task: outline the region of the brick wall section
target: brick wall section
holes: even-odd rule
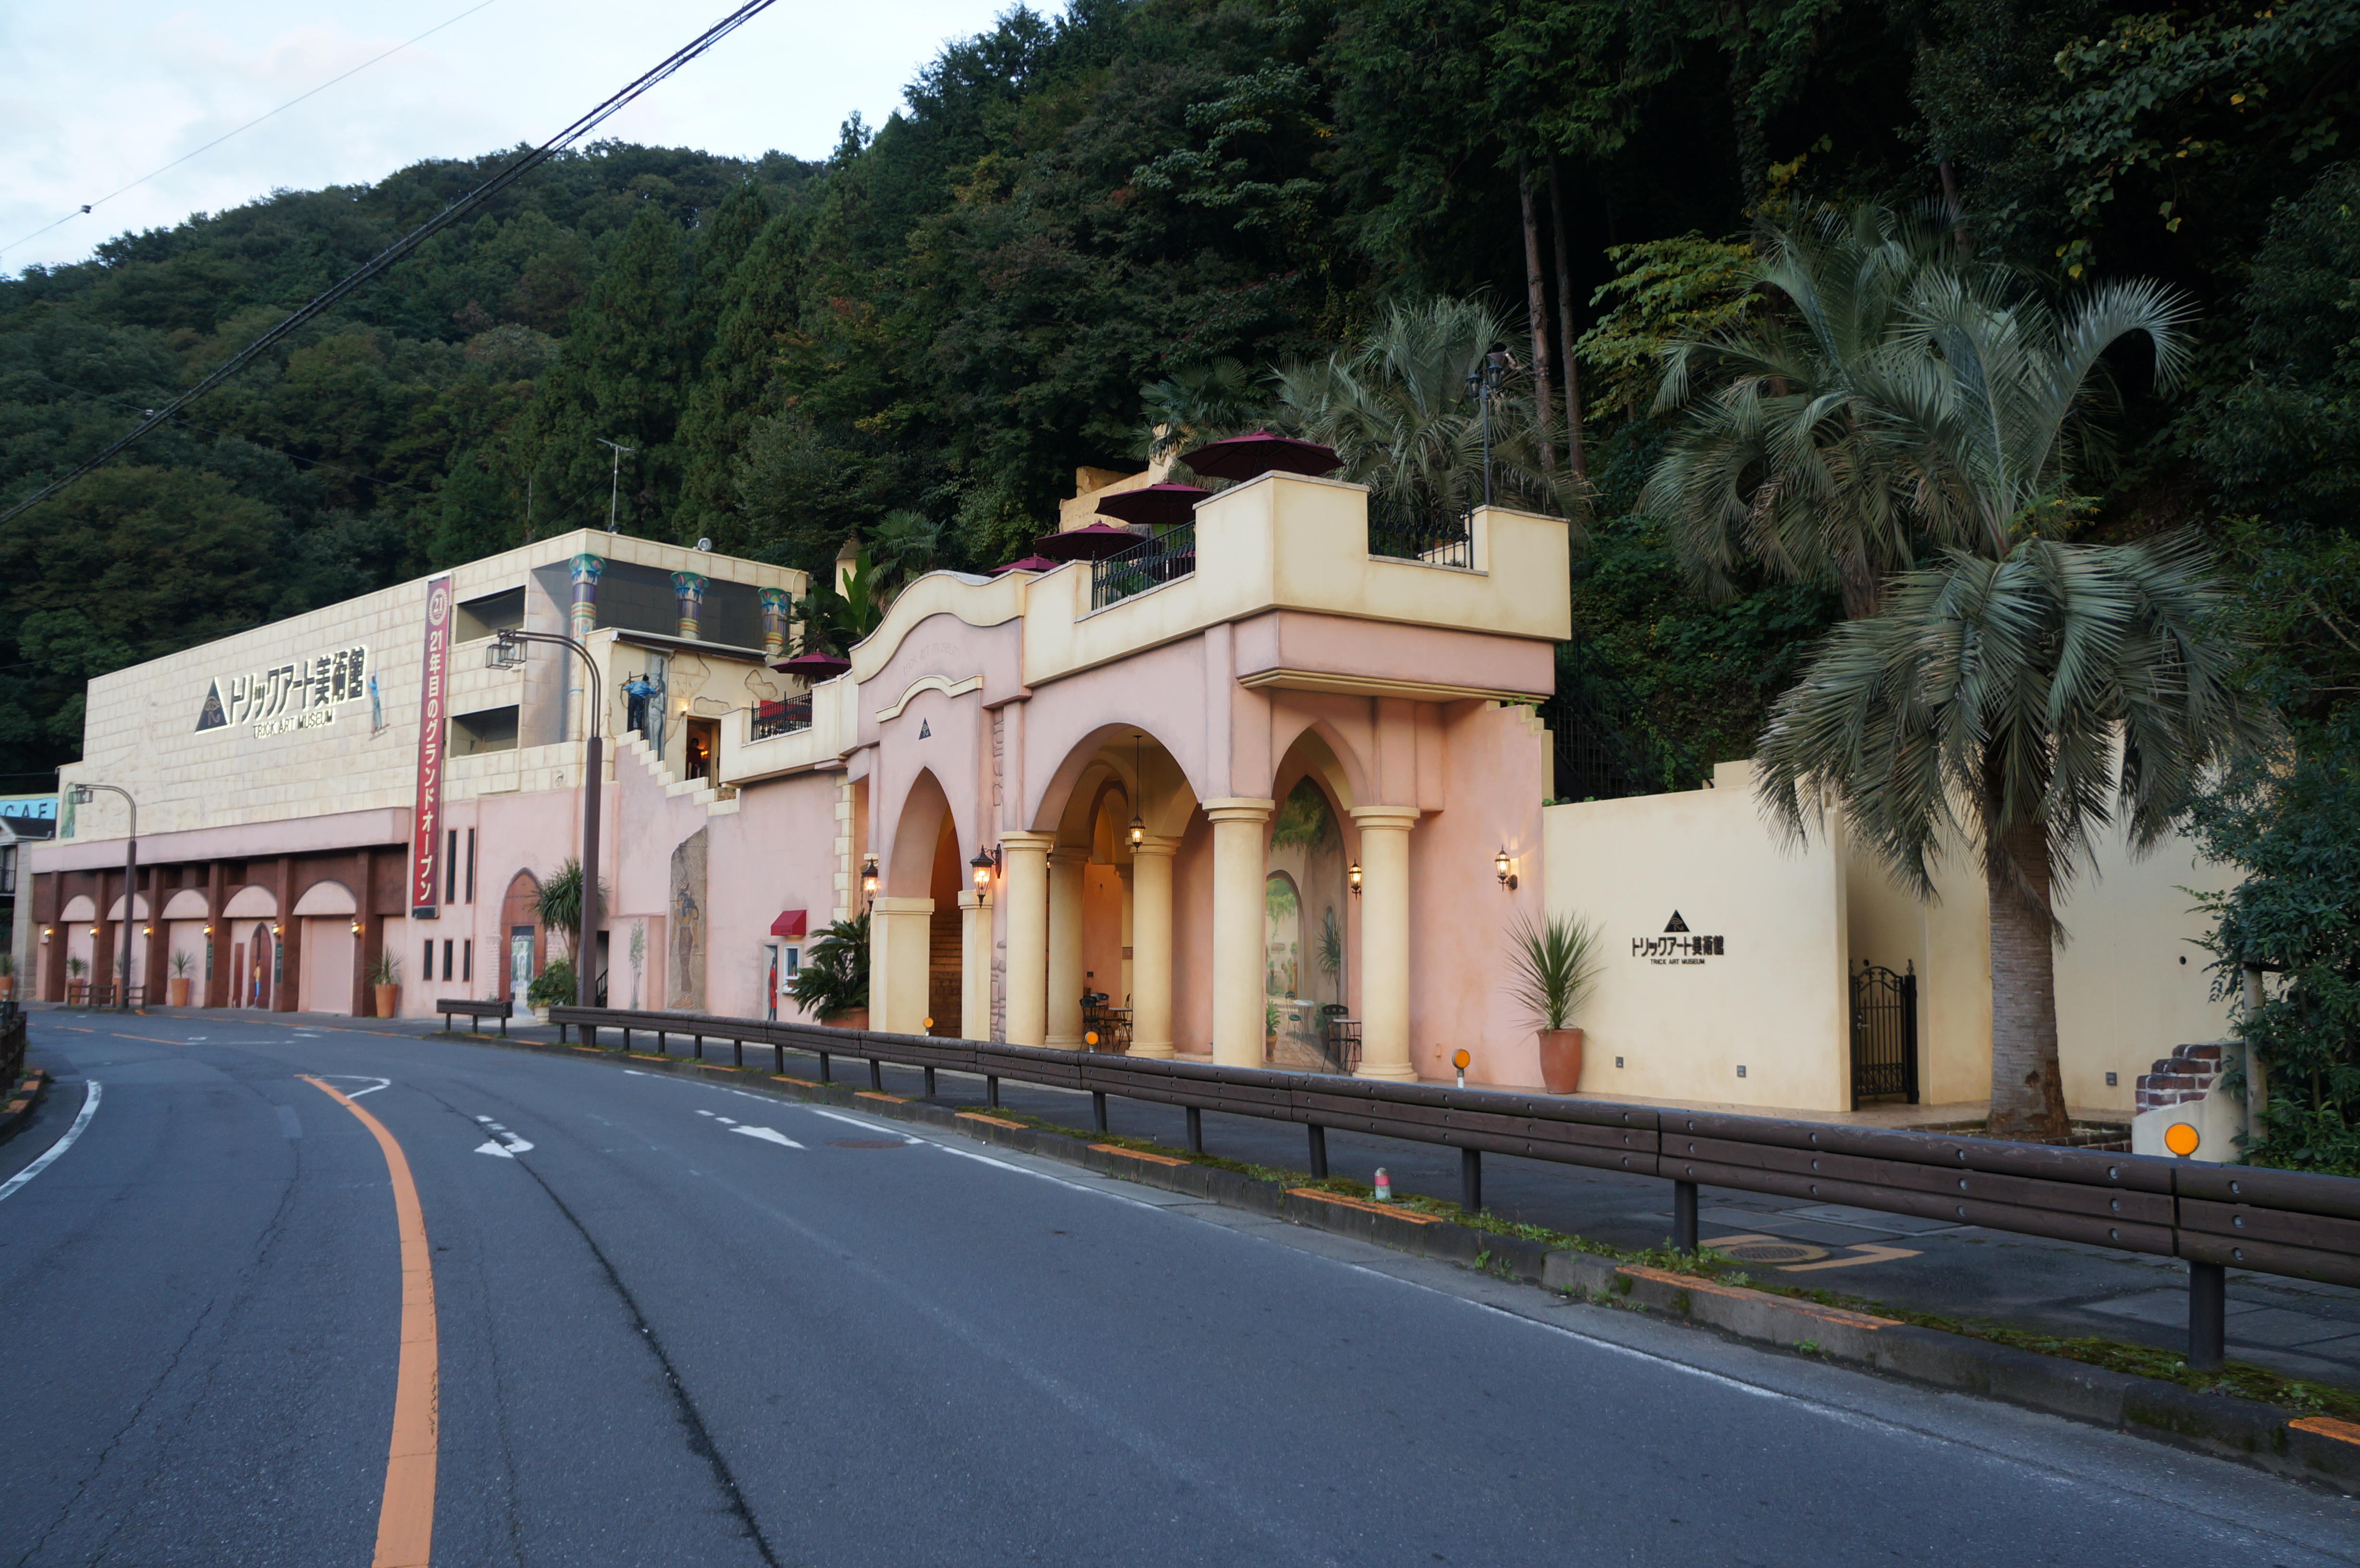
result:
[[[2198,1101],[2208,1095],[2225,1066],[2223,1046],[2216,1043],[2177,1046],[2171,1057],[2156,1062],[2152,1073],[2139,1076],[2136,1088],[2136,1110],[2141,1112]]]

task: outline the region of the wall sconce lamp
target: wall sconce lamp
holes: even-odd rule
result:
[[[1348,871],[1348,883],[1350,893],[1357,898],[1362,892],[1362,870],[1356,859],[1349,864]]]
[[[1503,888],[1513,891],[1519,886],[1518,878],[1511,869],[1513,863],[1502,844],[1496,855],[1494,864],[1498,880]]]
[[[270,929],[274,937],[283,934],[283,926],[275,921]]]
[[[980,851],[969,863],[973,870],[973,884],[979,892],[987,889],[993,877],[999,873],[1001,864],[1001,851],[997,844],[989,849]]]
[[[210,936],[213,934],[214,929],[211,923],[208,923],[203,926],[203,934]]]
[[[100,928],[94,924],[90,929],[90,933],[94,939],[100,935]]]
[[[874,900],[879,886],[879,868],[876,857],[872,855],[865,859],[861,872],[862,888],[865,898]]]
[[[142,928],[142,935],[152,937],[154,931],[152,925],[144,925]]]
[[[355,920],[350,926],[351,933],[356,937],[362,934],[362,926],[358,920]]]

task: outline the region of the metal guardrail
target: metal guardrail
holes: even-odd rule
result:
[[[1195,523],[1175,526],[1114,555],[1091,563],[1091,611],[1098,610],[1155,587],[1193,575],[1196,558],[1196,532]]]
[[[1425,510],[1404,505],[1381,504],[1371,507],[1367,529],[1367,550],[1370,556],[1472,570],[1474,563],[1471,517],[1442,507]]]
[[[444,1018],[444,1032],[449,1032],[451,1018],[463,1015],[478,1021],[487,1018],[499,1018],[503,1039],[508,1035],[507,1023],[513,1011],[511,1004],[505,1000],[486,1000],[461,998],[442,998],[437,1000],[436,1009]]]
[[[813,696],[807,692],[776,702],[759,702],[748,710],[748,739],[749,743],[807,730],[813,726]]]
[[[2185,1260],[2190,1268],[2190,1366],[2210,1370],[2223,1359],[2226,1268],[2360,1287],[2360,1180],[1976,1138],[1380,1081],[1350,1077],[1050,1050],[714,1016],[553,1007],[550,1021],[595,1045],[601,1029],[655,1034],[660,1054],[672,1037],[730,1042],[738,1066],[748,1044],[770,1048],[781,1074],[788,1048],[817,1055],[826,1083],[836,1055],[869,1062],[870,1087],[880,1090],[883,1062],[923,1069],[929,1095],[939,1070],[981,1075],[993,1105],[1000,1078],[1090,1093],[1096,1128],[1105,1132],[1108,1094],[1185,1107],[1190,1151],[1202,1152],[1201,1112],[1209,1109],[1306,1125],[1312,1175],[1325,1177],[1328,1127],[1460,1149],[1465,1207],[1480,1210],[1480,1154],[1487,1151],[1665,1179],[1674,1182],[1674,1247],[1696,1249],[1698,1187],[1709,1185],[1871,1209]]]

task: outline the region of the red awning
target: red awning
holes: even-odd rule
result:
[[[773,921],[770,928],[770,934],[783,938],[799,938],[806,935],[807,918],[805,909],[783,910]]]

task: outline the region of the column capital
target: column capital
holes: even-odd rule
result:
[[[1032,851],[1046,851],[1054,846],[1056,835],[1053,833],[1027,831],[1006,831],[998,835],[998,842],[1004,850],[1012,852]]]
[[[934,898],[880,895],[870,900],[873,912],[883,914],[931,914],[935,907]]]
[[[1407,831],[1414,826],[1422,813],[1418,807],[1412,806],[1352,806],[1347,812],[1362,831]]]
[[[1133,861],[1144,857],[1158,857],[1168,858],[1175,855],[1182,842],[1180,838],[1148,834],[1138,844],[1130,846]]]
[[[1053,868],[1089,864],[1091,852],[1088,846],[1062,846],[1051,848],[1046,858]]]
[[[1275,811],[1276,800],[1266,798],[1215,798],[1198,802],[1210,821],[1217,822],[1264,822]]]

